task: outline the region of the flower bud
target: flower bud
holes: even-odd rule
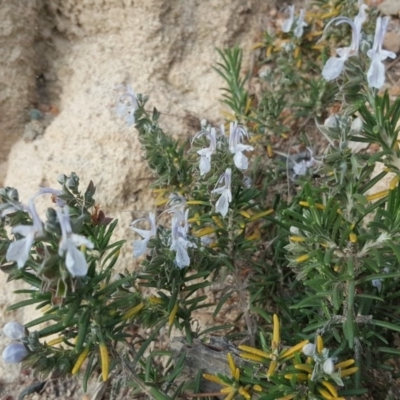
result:
[[[61,175],[58,175],[57,180],[62,186],[65,182],[67,178],[68,177],[64,174],[60,174]]]
[[[323,370],[326,374],[331,375],[334,371],[334,363],[332,359],[330,358],[329,358],[324,362],[323,366]]]
[[[68,178],[65,184],[67,188],[71,190],[76,189],[76,185],[77,186],[74,178],[73,177],[69,177],[71,178]]]
[[[250,188],[252,185],[252,181],[251,177],[247,176],[246,175],[243,179],[243,183],[245,188]]]
[[[359,117],[358,117],[354,119],[351,124],[351,131],[358,133],[362,131],[363,127],[363,120]]]
[[[315,344],[309,343],[303,347],[302,352],[307,356],[312,356],[314,355],[316,351],[316,347]]]
[[[336,128],[338,125],[337,117],[335,114],[330,116],[324,121],[324,126],[327,128]]]
[[[12,321],[13,322],[9,322],[3,327],[3,331],[6,336],[14,340],[19,340],[25,337],[26,335],[25,331],[25,327],[19,323],[18,322]]]
[[[18,202],[19,200],[19,194],[17,190],[13,188],[11,188],[8,193],[8,197],[11,201]]]
[[[11,345],[7,346],[4,350],[2,354],[2,357],[5,363],[20,363],[28,354],[28,352],[25,346],[21,343],[12,343]]]
[[[381,292],[382,288],[382,279],[373,279],[371,282],[372,286],[378,289],[378,292]]]
[[[294,235],[299,235],[300,233],[300,231],[298,227],[292,226],[290,228],[290,233]]]

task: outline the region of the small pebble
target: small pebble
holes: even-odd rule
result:
[[[383,46],[385,50],[387,50],[391,51],[395,53],[399,53],[400,51],[400,36],[398,32],[393,31],[391,32],[387,32],[384,39],[384,43]]]

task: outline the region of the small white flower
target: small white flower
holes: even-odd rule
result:
[[[94,246],[93,243],[83,236],[78,234],[74,234],[72,231],[69,215],[69,210],[67,206],[65,206],[62,213],[61,209],[57,209],[56,211],[62,232],[62,237],[59,246],[59,255],[62,256],[66,253],[66,267],[72,276],[86,276],[88,268],[85,255],[76,248],[83,245],[92,250]]]
[[[200,238],[201,244],[202,246],[206,247],[210,245],[214,242],[214,238],[210,235],[207,235]]]
[[[308,160],[304,160],[304,159],[297,163],[297,162],[294,163],[293,170],[296,176],[303,176],[307,174],[308,169],[315,166],[317,162],[316,161],[313,157],[313,153],[311,149],[307,148],[310,153],[310,159]]]
[[[14,340],[20,340],[26,336],[25,329],[25,327],[21,324],[15,321],[11,321],[13,322],[8,322],[3,328],[3,333],[8,337]]]
[[[183,196],[177,193],[173,193],[169,195],[169,200],[167,204],[167,206],[170,208],[164,212],[176,211],[180,211],[183,215],[184,214],[186,206],[186,198]]]
[[[305,345],[302,350],[303,354],[304,354],[309,357],[315,356],[316,348],[315,344],[309,343]]]
[[[293,170],[296,176],[302,176],[306,175],[308,169],[307,167],[307,163],[305,160],[301,160],[299,163],[295,163],[293,167]]]
[[[333,374],[334,370],[335,370],[334,363],[332,359],[333,358],[327,358],[324,362],[322,368],[325,373],[329,375]]]
[[[196,151],[201,156],[199,165],[200,171],[200,175],[203,175],[207,173],[211,170],[211,155],[215,152],[216,148],[216,129],[212,127],[210,131],[206,130],[202,131],[195,135],[194,140],[199,137],[204,135],[208,138],[210,142],[210,146],[207,148]]]
[[[189,229],[188,216],[189,209],[184,214],[179,211],[171,211],[174,213],[172,221],[171,236],[171,242],[170,250],[176,252],[175,262],[178,267],[182,269],[183,268],[190,265],[190,260],[187,249],[189,247],[197,248],[197,245],[187,240],[187,234]]]
[[[28,354],[28,352],[24,344],[20,343],[12,343],[5,348],[2,354],[2,357],[5,363],[20,363]]]
[[[357,133],[361,132],[363,128],[363,120],[359,117],[358,117],[354,119],[351,124],[350,130]]]
[[[357,15],[354,19],[354,23],[359,33],[360,31],[361,33],[362,25],[366,20],[367,18],[366,10],[369,8],[368,6],[364,4],[363,0],[358,0],[358,5],[359,11]]]
[[[329,128],[336,128],[338,125],[338,121],[337,116],[338,115],[334,114],[325,119],[324,123],[324,127]]]
[[[282,32],[286,33],[290,32],[291,29],[294,21],[294,13],[295,9],[294,5],[288,7],[289,14],[289,18],[284,21],[282,25]]]
[[[116,112],[120,117],[125,119],[128,126],[135,125],[135,116],[134,114],[138,106],[136,95],[131,86],[127,85],[123,94],[119,98],[115,108]]]
[[[241,143],[244,137],[248,138],[248,134],[246,130],[241,126],[236,123],[231,122],[230,125],[229,148],[231,153],[234,154],[234,161],[235,165],[238,169],[245,170],[248,168],[248,161],[247,157],[242,153],[245,151],[253,151],[253,146],[245,145]]]
[[[352,39],[350,47],[345,47],[336,49],[336,52],[339,57],[331,57],[325,65],[322,71],[322,75],[326,81],[330,81],[335,79],[339,76],[343,69],[345,63],[348,59],[350,57],[357,54],[358,52],[361,36],[362,16],[354,22],[346,17],[338,17],[333,19],[329,22],[325,28],[325,30],[335,21],[335,25],[339,25],[343,23],[349,24],[352,29]]]
[[[382,61],[386,60],[388,57],[393,59],[396,58],[396,53],[382,49],[384,39],[387,29],[389,21],[389,17],[383,17],[385,18],[377,17],[376,27],[373,48],[368,51],[367,55],[372,61],[367,73],[367,77],[368,83],[370,87],[379,89],[383,86],[385,79],[385,69],[384,65]]]
[[[251,177],[248,176],[244,176],[243,180],[243,184],[245,188],[249,188],[251,187],[253,182],[252,181]]]
[[[221,175],[216,184],[216,186],[224,182],[223,186],[214,188],[211,193],[216,193],[221,195],[216,204],[216,212],[219,212],[224,218],[228,212],[229,204],[232,200],[231,185],[231,169],[227,168],[225,172]]]
[[[371,282],[372,286],[376,288],[377,288],[379,294],[382,290],[382,287],[383,279],[373,279]],[[389,273],[390,271],[391,270],[387,267],[383,268],[383,270],[384,273]]]
[[[382,279],[373,279],[371,282],[372,286],[376,288],[377,288],[378,292],[380,293],[382,289]]]
[[[305,14],[305,10],[303,9],[301,9],[299,16],[296,23],[296,27],[294,30],[294,35],[298,38],[302,37],[304,32],[304,27],[308,26],[308,25],[304,20]]]
[[[147,249],[147,245],[151,237],[155,236],[157,230],[155,218],[155,214],[150,212],[148,218],[141,218],[136,220],[131,223],[131,228],[143,238],[142,240],[135,240],[133,243],[134,250],[133,253],[133,257],[136,258],[146,253]],[[137,228],[132,227],[135,224],[140,221],[148,221],[150,224],[150,230],[145,230]]]
[[[36,237],[43,235],[43,224],[39,217],[37,212],[32,197],[28,204],[27,209],[32,219],[34,225],[18,225],[13,228],[11,233],[16,233],[25,237],[15,241],[10,244],[7,251],[6,256],[7,261],[14,261],[18,263],[18,268],[23,268],[30,255],[30,250],[33,244]]]

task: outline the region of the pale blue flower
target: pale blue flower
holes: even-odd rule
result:
[[[18,268],[23,268],[29,258],[30,254],[30,250],[33,244],[36,237],[43,235],[43,224],[36,210],[34,203],[33,198],[31,198],[26,209],[29,213],[33,221],[33,225],[18,225],[13,228],[11,233],[18,234],[24,236],[24,239],[19,239],[15,241],[10,244],[7,251],[6,256],[7,261],[13,261],[17,262]]]
[[[327,29],[331,23],[335,22],[335,25],[339,25],[343,23],[349,24],[352,29],[352,41],[350,47],[345,47],[336,49],[336,52],[339,57],[331,57],[325,65],[322,71],[322,76],[328,81],[336,79],[341,73],[348,58],[358,53],[359,46],[361,35],[361,31],[359,31],[357,26],[355,25],[353,21],[346,17],[339,17],[335,18],[328,23],[325,29]]]
[[[342,71],[345,63],[349,57],[359,54],[358,53],[361,37],[362,24],[366,21],[367,16],[365,11],[368,7],[364,5],[362,0],[359,0],[358,4],[359,8],[359,12],[353,21],[346,17],[338,17],[333,19],[326,25],[325,30],[334,22],[336,26],[345,23],[349,24],[352,30],[352,39],[350,47],[345,47],[336,49],[336,52],[339,57],[331,57],[325,65],[322,72],[322,76],[328,81],[336,79]]]
[[[202,246],[206,247],[214,243],[215,239],[211,235],[201,236],[200,241]]]
[[[133,253],[133,257],[136,258],[146,253],[149,240],[156,235],[157,230],[155,217],[154,213],[150,212],[149,217],[137,219],[131,223],[131,228],[143,238],[142,240],[134,240],[133,245],[134,250]],[[150,225],[150,230],[145,230],[141,229],[132,227],[135,224],[141,221],[148,221]]]
[[[311,149],[307,148],[310,154],[310,158],[311,159],[307,160],[304,159],[299,162],[294,162],[293,170],[296,176],[305,176],[309,168],[311,168],[316,165],[317,161],[313,158],[313,153]]]
[[[316,353],[316,345],[312,343],[307,343],[309,344],[304,345],[302,349],[302,352],[308,357],[313,357]]]
[[[291,29],[294,21],[294,12],[295,8],[294,5],[288,7],[289,14],[289,18],[284,21],[282,25],[282,32],[286,33],[290,32]]]
[[[303,9],[301,9],[299,16],[297,20],[295,29],[294,30],[294,36],[298,37],[296,38],[300,38],[303,36],[304,32],[304,27],[308,26],[308,24],[304,21],[305,15],[305,10]]]
[[[305,15],[305,10],[301,9],[299,16],[297,19],[293,33],[295,37],[299,38],[303,36],[304,30],[304,26],[305,28],[308,24],[304,21]],[[293,5],[288,7],[289,14],[289,18],[284,21],[282,25],[282,31],[285,33],[289,33],[291,30],[293,26],[295,19],[295,6]]]
[[[225,172],[221,175],[216,184],[216,186],[211,193],[216,193],[221,195],[218,200],[216,204],[215,211],[220,213],[224,218],[227,213],[229,208],[229,204],[232,200],[231,185],[231,169],[227,168]],[[223,186],[217,188],[218,185],[222,184],[223,182]]]
[[[128,126],[135,125],[135,116],[134,114],[138,107],[138,104],[135,92],[130,85],[127,85],[123,94],[119,98],[115,108],[116,112],[121,118],[125,119]]]
[[[247,157],[242,153],[245,151],[252,151],[253,147],[249,145],[245,145],[241,143],[244,137],[248,138],[248,134],[246,130],[241,126],[236,123],[231,122],[230,125],[229,148],[231,153],[234,154],[234,161],[235,165],[238,169],[245,170],[248,168],[248,161]]]
[[[379,294],[382,290],[382,285],[383,281],[382,279],[374,279],[370,281],[373,287],[377,288]],[[390,272],[390,269],[386,267],[383,270],[383,272],[388,273]]]
[[[182,269],[183,268],[190,265],[190,258],[187,249],[190,247],[197,248],[197,245],[187,240],[187,235],[189,228],[188,218],[188,214],[189,210],[186,210],[185,213],[178,211],[172,211],[173,213],[171,233],[171,243],[170,250],[176,252],[175,262],[178,267]]]
[[[184,214],[186,206],[186,201],[185,197],[177,193],[174,193],[169,195],[169,200],[167,204],[167,205],[170,208],[167,210],[163,212],[179,211]]]
[[[202,136],[206,136],[210,143],[210,147],[199,150],[197,152],[200,156],[200,164],[199,162],[200,175],[203,175],[207,173],[211,170],[211,155],[215,152],[216,148],[216,129],[212,128],[209,130],[204,130],[195,135],[194,140]]]
[[[385,81],[385,69],[384,65],[382,61],[386,60],[388,57],[393,59],[396,58],[396,53],[382,49],[384,39],[387,29],[389,21],[389,17],[383,17],[385,18],[377,17],[376,27],[373,48],[368,51],[367,56],[372,60],[369,68],[367,74],[367,78],[369,86],[373,88],[380,89],[383,85]]]
[[[62,209],[57,209],[56,211],[62,232],[62,237],[59,246],[59,255],[62,256],[66,253],[66,260],[65,258],[66,267],[72,276],[86,276],[88,268],[85,256],[77,247],[84,246],[90,249],[94,247],[93,243],[83,236],[72,232],[71,224],[69,216],[69,210],[67,206]]]
[[[366,21],[367,17],[366,11],[368,8],[368,6],[364,4],[363,0],[358,0],[358,5],[359,11],[355,18],[354,19],[354,23],[356,27],[358,32],[361,32],[362,26],[362,24]]]

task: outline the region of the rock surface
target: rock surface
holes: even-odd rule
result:
[[[400,35],[399,33],[395,31],[390,31],[392,32],[387,32],[385,36],[383,47],[389,51],[396,53],[396,54],[400,52]],[[396,24],[399,26],[400,24]]]
[[[378,9],[385,15],[399,16],[400,10],[400,2],[397,0],[384,0],[380,5],[379,3]]]
[[[215,47],[225,47],[239,44],[247,53],[263,27],[261,21],[269,2],[250,0],[38,0],[28,7],[21,1],[0,3],[1,16],[6,15],[0,31],[0,59],[7,60],[0,68],[1,83],[0,115],[7,115],[7,119],[1,119],[0,132],[3,144],[1,156],[5,159],[13,142],[19,137],[9,154],[7,174],[3,184],[18,188],[23,203],[41,186],[58,188],[57,174],[76,172],[81,179],[83,190],[92,179],[97,187],[97,200],[106,214],[118,218],[121,222],[117,239],[123,237],[133,241],[133,234],[127,225],[132,221],[127,209],[139,217],[155,208],[149,188],[151,175],[143,161],[137,136],[133,128],[127,128],[115,117],[113,109],[117,94],[115,90],[122,84],[130,83],[136,92],[150,94],[150,106],[156,106],[162,112],[161,123],[167,132],[185,137],[196,133],[198,119],[206,118],[217,123],[220,119],[220,88],[223,83],[211,67],[217,59]],[[52,121],[43,134],[28,141],[22,139],[26,115],[30,108],[39,109],[50,115]],[[22,313],[4,313],[6,306],[16,300],[11,291],[17,286],[5,282],[6,276],[0,273],[1,284],[8,289],[0,291],[1,327],[7,320],[16,319],[22,323],[33,318]],[[12,382],[18,374],[18,367],[11,368],[0,361],[1,376],[4,382]],[[129,242],[119,267],[134,268]],[[0,349],[7,343],[2,337]]]
[[[0,1],[0,13],[1,17],[0,28],[0,141],[1,145],[0,158],[0,182],[4,181],[7,168],[6,162],[8,153],[23,131],[29,105],[35,101],[36,71],[36,55],[34,47],[36,32],[35,28],[37,15],[37,9],[34,1],[28,2],[18,0],[14,2]]]

